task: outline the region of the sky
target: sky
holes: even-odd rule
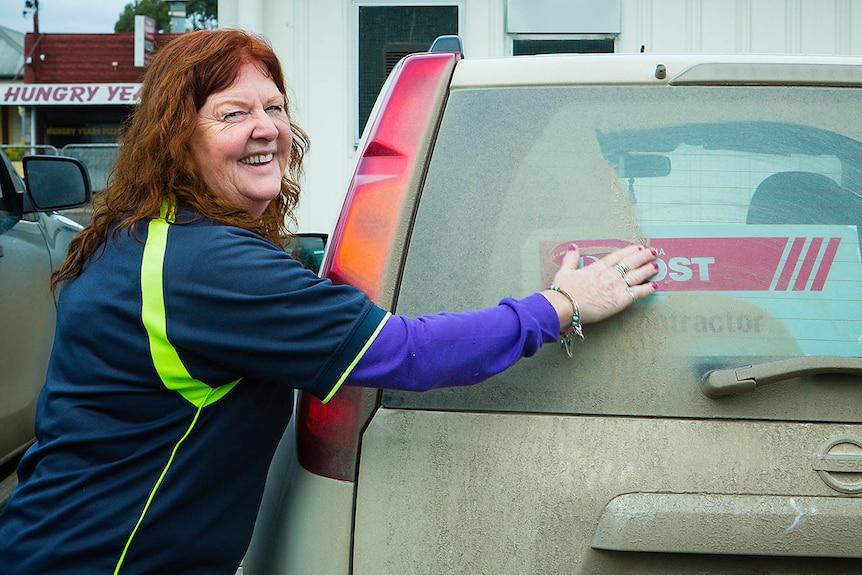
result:
[[[113,33],[115,24],[126,5],[132,0],[39,0],[39,30],[43,33]],[[26,0],[0,0],[0,25],[22,32],[33,32],[33,17],[30,13],[26,18],[22,16]]]

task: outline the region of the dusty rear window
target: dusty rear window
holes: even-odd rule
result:
[[[625,242],[643,242],[659,250],[659,294],[603,324],[589,326],[573,360],[553,345],[478,388],[437,391],[429,394],[385,393],[386,404],[432,408],[575,413],[857,421],[862,388],[853,376],[805,377],[771,386],[745,396],[713,400],[700,394],[700,382],[706,371],[804,355],[862,356],[862,265],[860,261],[860,231],[862,224],[862,120],[858,89],[744,87],[545,87],[455,91],[450,97],[430,165],[408,251],[397,312],[412,315],[493,305],[503,295],[524,296],[546,285],[567,242],[581,245],[586,264]]]

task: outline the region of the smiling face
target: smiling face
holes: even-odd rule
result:
[[[190,149],[206,183],[214,192],[248,213],[260,215],[281,190],[282,177],[287,169],[291,151],[292,136],[285,98],[261,66],[248,62],[241,69],[234,83],[224,90],[211,94],[198,112],[197,129]]]

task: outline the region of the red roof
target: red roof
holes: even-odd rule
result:
[[[144,68],[134,67],[134,32],[121,32],[112,34],[42,34],[26,33],[24,51],[25,59],[24,83],[130,83],[140,82]],[[172,33],[155,35],[155,50],[178,35]]]

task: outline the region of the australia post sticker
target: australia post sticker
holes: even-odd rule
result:
[[[667,301],[676,294],[709,292],[739,300],[740,305],[756,306],[759,315],[747,317],[745,321],[734,319],[733,313],[717,313],[707,306],[702,313],[690,313],[683,317],[663,311],[660,318],[674,317],[675,327],[684,326],[696,332],[757,333],[767,317],[779,322],[806,355],[859,355],[862,348],[862,270],[859,235],[855,226],[823,225],[767,225],[724,224],[720,225],[651,226],[645,244],[656,250],[658,269],[652,281],[659,283],[657,297],[644,300],[643,307]],[[549,282],[572,242],[578,245],[582,256],[581,266],[591,265],[615,249],[631,243],[623,240],[571,238],[566,241],[539,243],[542,278]]]
[[[658,270],[652,281],[658,282],[660,291],[809,292],[821,292],[831,283],[852,281],[858,286],[862,281],[858,236],[854,226],[796,226],[720,225],[707,229],[703,226],[662,226],[662,235],[656,235],[647,242],[649,246],[657,251]],[[553,268],[560,264],[569,244],[574,243],[579,246],[582,258],[581,266],[589,265],[629,242],[613,239],[593,240],[576,239],[558,244],[547,242],[539,248],[546,254],[550,253],[552,261],[548,265]]]

